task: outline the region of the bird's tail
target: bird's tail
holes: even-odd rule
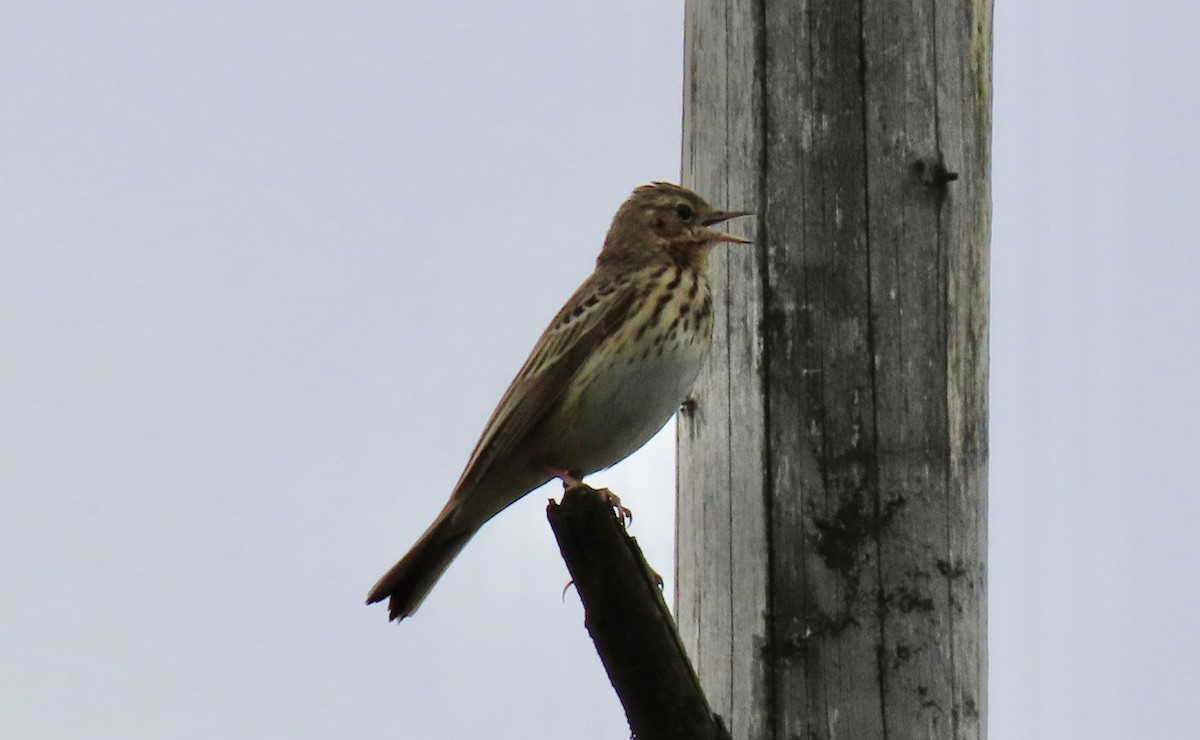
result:
[[[451,563],[478,529],[478,525],[455,522],[455,505],[451,502],[399,562],[394,565],[372,588],[367,598],[367,604],[373,604],[389,598],[389,620],[401,620],[413,614]]]

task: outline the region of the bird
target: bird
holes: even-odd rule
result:
[[[389,621],[410,617],[474,534],[491,518],[533,490],[558,477],[566,488],[579,485],[585,476],[614,465],[641,447],[664,426],[690,392],[712,341],[712,295],[707,277],[710,248],[719,243],[748,244],[748,240],[711,228],[747,212],[715,209],[693,190],[665,181],[637,186],[615,213],[592,272],[553,318],[494,409],[444,508],[411,548],[369,591],[368,605],[388,599]],[[631,513],[606,489],[603,493],[624,519]]]

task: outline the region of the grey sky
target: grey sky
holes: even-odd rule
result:
[[[416,616],[398,628],[361,602],[369,585],[403,552],[441,506],[492,406],[550,315],[588,272],[613,209],[636,183],[678,177],[682,8],[675,2],[631,0],[598,4],[540,2],[449,4],[167,3],[35,4],[5,8],[0,47],[0,415],[0,736],[7,738],[624,737],[625,722],[584,631],[576,599],[558,597],[567,578],[542,513],[548,491],[532,495],[485,527]],[[1195,388],[1200,156],[1195,4],[1019,1],[997,4],[992,288],[991,727],[993,738],[1191,738],[1194,686],[1200,685],[1196,464],[1200,394]],[[673,443],[669,433],[597,481],[613,486],[637,512],[634,531],[671,588]]]

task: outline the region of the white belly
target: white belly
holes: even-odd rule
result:
[[[568,470],[585,475],[615,464],[641,447],[664,426],[690,392],[702,362],[705,342],[679,342],[673,337],[644,354],[638,353],[622,356],[601,370],[579,395],[576,403],[570,404],[574,418],[561,420],[555,427],[564,430],[563,438],[553,445],[559,457],[558,464]]]

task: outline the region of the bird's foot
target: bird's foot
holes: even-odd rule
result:
[[[623,505],[619,497],[608,488],[604,488],[595,490],[614,510],[617,514],[623,527],[627,528],[632,524],[633,518],[633,514],[631,510]]]
[[[620,498],[606,487],[601,489],[594,489],[616,512],[622,524],[626,528],[632,524],[633,515],[630,509],[622,505]],[[585,485],[579,477],[568,471],[561,471],[555,470],[550,473],[561,480],[564,492],[573,488]]]

